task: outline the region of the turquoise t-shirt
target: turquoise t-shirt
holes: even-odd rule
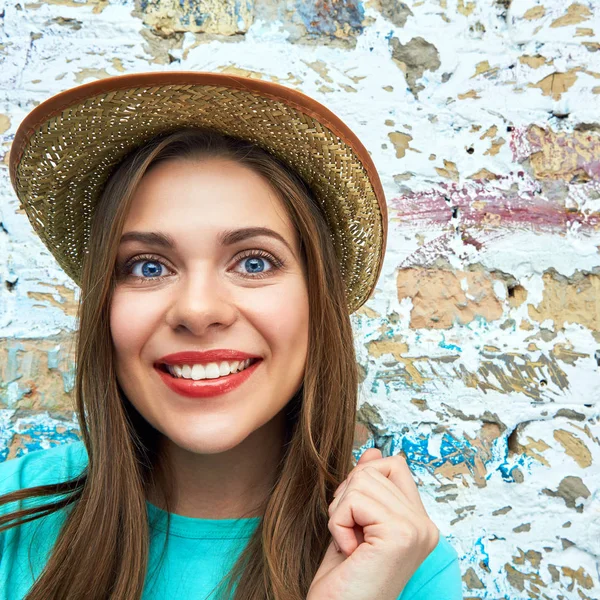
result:
[[[186,598],[204,600],[233,564],[251,536],[261,518],[227,519],[198,519],[172,514],[169,533],[167,541],[166,513],[148,502],[148,514],[150,526],[150,554],[143,600]],[[0,533],[0,600],[21,600],[41,573],[64,519],[64,510]],[[87,454],[81,441],[30,453],[19,458],[0,463],[0,495],[19,489],[61,481],[79,474],[86,464]],[[461,579],[456,552],[444,537],[440,536],[440,542],[415,573],[401,594],[398,600],[462,600]],[[0,506],[0,513],[5,514],[15,509],[15,504]]]

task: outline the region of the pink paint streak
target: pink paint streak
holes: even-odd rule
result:
[[[530,229],[555,233],[563,233],[575,223],[581,232],[597,230],[600,226],[600,213],[586,214],[576,209],[567,209],[562,201],[543,196],[541,185],[521,171],[514,174],[490,181],[474,181],[461,184],[455,183],[441,184],[438,188],[393,198],[390,202],[390,216],[392,220],[419,226],[450,226],[457,229],[468,238],[476,239],[481,230],[501,230]]]

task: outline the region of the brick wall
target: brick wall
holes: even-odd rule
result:
[[[328,106],[350,125],[370,150],[382,177],[391,213],[388,252],[378,287],[371,300],[353,317],[362,379],[356,449],[376,445],[388,452],[405,451],[429,512],[461,556],[465,598],[576,600],[600,598],[600,426],[600,7],[595,0],[367,0],[111,0],[4,1],[0,18],[0,459],[77,438],[72,409],[74,370],[72,346],[78,291],[35,236],[11,189],[6,165],[13,134],[24,115],[46,97],[76,84],[121,73],[154,70],[199,70],[248,75],[297,88]]]

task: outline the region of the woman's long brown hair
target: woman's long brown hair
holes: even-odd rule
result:
[[[199,160],[215,157],[232,160],[261,174],[279,195],[300,240],[309,298],[309,344],[303,385],[286,406],[287,435],[274,486],[260,508],[262,519],[237,561],[215,591],[218,597],[239,600],[304,600],[330,540],[328,509],[335,489],[351,470],[356,411],[358,378],[351,327],[343,283],[330,234],[319,206],[305,183],[276,158],[251,143],[204,130],[181,130],[153,139],[123,160],[108,182],[94,214],[87,253],[83,265],[76,345],[76,374],[75,399],[81,433],[90,460],[82,474],[69,481],[15,491],[0,497],[0,504],[48,496],[48,502],[21,509],[0,517],[0,532],[64,508],[66,517],[46,566],[27,595],[26,600],[140,600],[148,573],[149,533],[146,499],[150,484],[158,481],[157,435],[126,399],[117,381],[109,322],[109,311],[115,283],[115,264],[118,244],[133,193],[148,168],[162,160]],[[162,486],[166,507],[169,502],[168,480]]]

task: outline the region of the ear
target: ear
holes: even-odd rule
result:
[[[383,458],[382,454],[380,450],[376,448],[370,448],[365,450],[358,461],[357,465],[359,465],[375,460]]]

